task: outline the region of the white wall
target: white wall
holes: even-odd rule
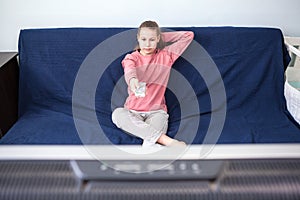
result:
[[[147,19],[155,20],[162,26],[256,26],[277,27],[281,29],[285,35],[294,36],[300,36],[300,0],[215,0],[150,0],[146,1],[142,0],[45,0],[0,0],[0,51],[13,51],[17,50],[18,37],[20,29],[29,28],[68,27],[117,27],[121,26],[132,27],[136,27],[143,21]]]

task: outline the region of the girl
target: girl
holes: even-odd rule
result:
[[[143,146],[150,146],[156,143],[167,146],[185,146],[185,143],[169,137],[166,134],[168,126],[168,117],[164,94],[168,83],[171,67],[177,58],[181,55],[191,42],[194,36],[193,32],[187,31],[183,31],[167,32],[161,33],[160,29],[157,23],[153,21],[145,21],[139,26],[137,36],[138,44],[134,52],[126,55],[122,62],[124,70],[125,81],[128,85],[128,97],[123,108],[118,108],[113,111],[112,116],[112,120],[116,126],[128,133],[134,135],[143,139]]]

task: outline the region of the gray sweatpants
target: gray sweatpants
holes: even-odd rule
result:
[[[158,139],[162,134],[166,134],[168,126],[168,119],[169,115],[163,110],[152,111],[146,112],[141,112],[129,110],[125,108],[116,108],[112,114],[112,120],[115,125],[119,128],[128,133],[143,139],[143,146],[149,146],[155,144]]]

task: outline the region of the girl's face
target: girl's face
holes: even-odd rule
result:
[[[160,39],[160,37],[161,36],[157,35],[157,30],[144,27],[142,28],[141,28],[138,36],[137,37],[140,49],[140,53],[143,55],[150,55],[154,53],[157,47],[157,45]]]

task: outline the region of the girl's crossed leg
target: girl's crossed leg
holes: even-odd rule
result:
[[[114,110],[112,116],[112,120],[116,125],[119,128],[123,130],[128,133],[143,139],[143,146],[150,146],[155,144],[156,142],[163,145],[168,146],[185,146],[185,143],[174,139],[166,135],[167,130],[168,126],[168,119],[169,115],[165,111],[161,110],[146,112],[140,112],[127,110],[126,108],[118,108]]]

